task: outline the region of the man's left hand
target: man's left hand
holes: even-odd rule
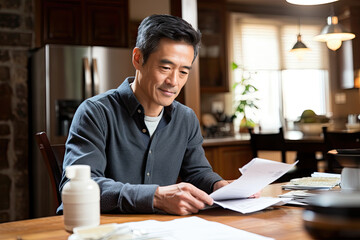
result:
[[[226,180],[221,180],[217,182],[216,182],[213,187],[213,191],[215,191],[221,188],[222,187],[226,186],[227,185],[233,181],[234,180],[228,180],[230,181]]]

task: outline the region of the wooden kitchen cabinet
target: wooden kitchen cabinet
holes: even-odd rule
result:
[[[80,44],[81,40],[81,21],[81,17],[79,13],[81,10],[81,6],[80,2],[73,1],[75,2],[64,3],[48,1],[43,1],[43,6],[42,36],[41,40],[45,43],[53,43],[76,44]]]
[[[39,47],[45,44],[64,44],[87,45],[123,47],[128,47],[128,0],[42,0],[36,0],[36,7],[37,13],[36,16],[36,45]]]
[[[251,148],[249,143],[246,144],[234,145],[233,144],[225,146],[204,146],[205,154],[214,171],[218,173],[221,177],[228,180],[235,179],[239,178],[240,174],[238,169],[246,164],[253,159],[252,154]]]
[[[228,92],[229,89],[227,69],[226,38],[226,17],[225,4],[223,0],[216,1],[198,0],[198,27],[202,34],[202,42],[199,54],[200,72],[200,88],[201,92]]]
[[[337,50],[338,70],[338,76],[340,80],[340,89],[347,89],[360,88],[360,55],[358,54],[360,51],[360,7],[353,6],[344,9],[343,12],[339,17],[339,22],[348,30],[356,35],[354,39],[343,42],[341,48]]]

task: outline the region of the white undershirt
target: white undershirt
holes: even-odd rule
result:
[[[163,108],[161,112],[157,117],[155,117],[145,116],[144,121],[145,119],[145,125],[147,126],[150,136],[150,138],[156,129],[163,115]]]
[[[158,116],[156,117],[145,116],[144,121],[145,119],[145,125],[147,126],[150,136],[151,137],[155,131],[163,115],[163,108],[162,110]],[[132,82],[129,84],[131,88],[133,83],[134,82]]]

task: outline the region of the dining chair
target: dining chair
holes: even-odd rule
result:
[[[259,150],[260,151],[280,151],[281,153],[281,161],[285,163],[286,163],[286,156],[285,141],[282,127],[279,127],[279,132],[275,133],[269,133],[259,132],[255,133],[253,128],[248,128],[248,130],[250,134],[250,139],[251,147],[253,155],[254,158],[258,157]]]
[[[353,132],[349,132],[336,130],[330,130],[326,127],[322,128],[326,152],[330,150],[335,149],[355,149],[360,148],[360,131]],[[331,154],[327,154],[326,153],[325,158],[327,162],[327,171],[332,172],[340,172],[341,168],[342,168],[334,158]]]
[[[287,163],[287,156],[286,158],[287,147],[284,136],[283,129],[284,128],[280,127],[278,132],[259,132],[255,133],[253,128],[249,128],[248,130],[250,134],[250,141],[251,147],[253,154],[253,158],[258,157],[259,151],[274,151],[281,152],[281,160],[283,163]],[[296,166],[289,171],[274,182],[287,182],[295,178],[303,177],[308,175],[307,171]]]
[[[61,195],[59,191],[59,186],[62,176],[62,165],[65,152],[65,144],[51,144],[45,132],[40,132],[35,134],[35,138],[38,146],[41,153],[47,169],[50,178],[56,206],[59,206],[61,202]]]

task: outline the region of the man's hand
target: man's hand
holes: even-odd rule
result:
[[[215,191],[221,188],[222,187],[226,186],[227,185],[233,181],[234,180],[221,180],[217,182],[213,185],[213,191]]]
[[[154,207],[161,210],[171,214],[182,215],[186,215],[199,212],[198,211],[204,208],[206,204],[211,205],[213,204],[213,200],[208,194],[192,185],[188,183],[178,183],[180,184],[170,185],[171,186],[158,187],[155,193],[154,200]]]
[[[261,195],[261,191],[258,192],[250,196],[249,198],[259,198]]]

